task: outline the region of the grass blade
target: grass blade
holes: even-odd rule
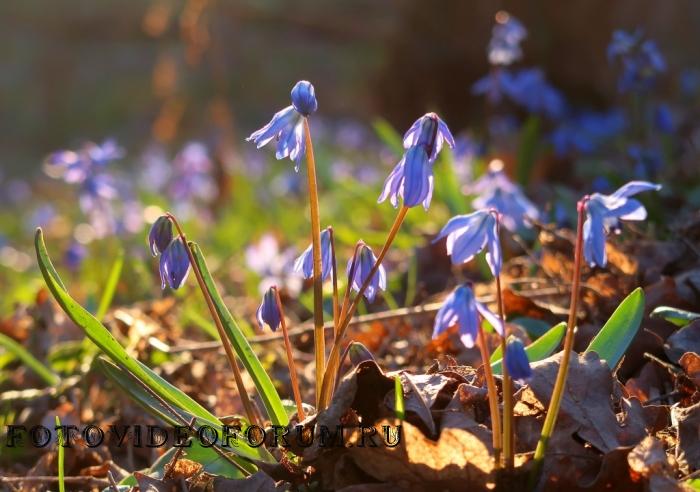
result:
[[[64,467],[65,457],[65,453],[63,435],[61,427],[61,423],[57,414],[55,420],[56,430],[58,439],[57,440],[58,470],[58,480],[59,492],[65,492]]]
[[[263,367],[236,321],[225,305],[212,277],[202,253],[200,249],[196,243],[190,242],[189,245],[194,256],[196,262],[202,273],[205,285],[208,290],[227,335],[237,355],[245,367],[254,383],[273,424],[286,426],[288,422],[288,417],[281,399],[269,376]]]
[[[403,387],[401,381],[400,375],[396,375],[394,378],[395,384],[395,409],[396,417],[402,421],[405,419],[405,404],[404,400]]]
[[[111,360],[145,384],[156,394],[171,405],[177,407],[202,420],[219,425],[223,425],[216,417],[194,400],[177,388],[166,381],[151,370],[128,354],[108,330],[91,314],[72,298],[62,287],[62,283],[58,277],[47,252],[41,229],[38,229],[35,238],[35,246],[40,269],[49,289],[61,307],[69,317],[77,326],[81,327],[89,339],[93,341]],[[274,463],[275,461],[271,454],[262,448],[254,448],[244,442],[240,442],[238,447],[232,448],[232,452],[245,458]],[[244,463],[252,470],[255,468],[248,463]]]
[[[98,320],[102,320],[104,317],[112,302],[122,270],[124,261],[124,254],[123,250],[120,250],[111,268],[101,297],[98,306],[95,316]]]
[[[591,342],[585,352],[596,352],[600,358],[606,360],[610,368],[615,368],[619,362],[638,331],[642,319],[645,302],[644,292],[641,288],[637,288],[621,302],[609,319]]]
[[[566,323],[562,322],[551,328],[543,335],[524,349],[530,363],[544,359],[553,353],[560,344],[566,330]],[[502,357],[500,345],[492,354],[491,359],[491,364],[494,374],[501,374],[502,366]]]
[[[21,345],[11,338],[1,333],[0,334],[0,345],[19,359],[45,382],[49,386],[56,386],[60,381],[59,377],[37,359]]]

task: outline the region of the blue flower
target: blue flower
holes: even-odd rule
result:
[[[506,369],[511,377],[518,382],[524,383],[532,377],[532,371],[525,348],[521,340],[516,337],[510,336],[507,341],[506,345],[505,362]]]
[[[79,243],[74,241],[70,245],[64,254],[64,262],[68,268],[74,271],[78,269],[82,263],[87,253],[86,247]]]
[[[596,265],[604,267],[607,262],[605,247],[606,241],[606,235],[610,232],[618,232],[620,228],[620,220],[631,220],[640,221],[645,219],[647,215],[646,209],[639,201],[630,197],[640,192],[661,189],[661,185],[642,181],[633,181],[626,184],[610,195],[605,195],[594,193],[584,201],[587,216],[583,226],[583,240],[584,258],[591,267]]]
[[[183,285],[188,275],[190,267],[190,262],[186,246],[180,237],[176,237],[168,246],[161,255],[159,268],[161,280],[161,288],[164,289],[168,285],[173,289],[177,289]]]
[[[332,269],[332,260],[331,233],[328,227],[321,232],[321,257],[322,263],[321,276],[322,280],[326,280]],[[293,267],[294,271],[302,273],[303,278],[308,279],[313,277],[313,245],[311,244],[306,249],[295,261]]]
[[[638,29],[632,33],[626,33],[622,31],[613,32],[613,38],[608,48],[608,57],[611,62],[618,60],[622,68],[622,72],[618,81],[618,88],[619,92],[636,91],[644,91],[652,86],[658,75],[666,71],[666,63],[657,46],[653,40],[644,40],[642,31]]]
[[[456,288],[446,299],[437,314],[434,322],[433,339],[450,327],[457,325],[462,343],[468,348],[473,347],[477,338],[479,323],[479,314],[489,322],[499,334],[503,335],[503,326],[500,319],[495,315],[484,305],[476,300],[472,289],[468,285],[464,284]]]
[[[268,124],[251,134],[246,140],[253,141],[259,149],[274,139],[277,141],[276,158],[281,159],[288,157],[295,162],[295,170],[298,171],[300,161],[305,152],[304,118],[317,110],[317,102],[313,86],[308,81],[299,81],[292,90],[292,104],[276,113]]]
[[[149,232],[148,241],[151,252],[154,257],[163,252],[170,244],[173,238],[173,229],[171,220],[166,216],[160,216],[153,224]]]
[[[527,219],[539,219],[539,212],[533,203],[525,196],[520,187],[509,179],[503,169],[503,163],[499,160],[493,160],[489,165],[488,171],[471,186],[467,187],[468,191],[481,194],[471,203],[475,209],[494,209],[499,212],[501,223],[509,230],[514,232],[524,227],[530,227],[530,223]]]
[[[361,243],[356,254],[356,258],[353,272],[353,257],[348,261],[347,268],[347,273],[352,290],[359,292],[360,288],[366,282],[373,267],[377,260],[370,247],[363,243]],[[386,272],[383,265],[379,265],[379,268],[370,281],[364,293],[364,295],[368,302],[373,302],[378,291],[381,290],[386,290]]]
[[[668,105],[664,104],[658,104],[654,110],[654,125],[659,131],[663,133],[670,134],[674,132],[675,126],[673,115]]]
[[[263,299],[256,313],[257,322],[261,331],[266,323],[274,332],[277,329],[281,322],[281,315],[277,301],[276,287],[272,286],[267,290],[263,296]]]
[[[522,69],[513,73],[506,86],[506,93],[513,102],[530,112],[536,114],[541,114],[553,119],[559,118],[563,116],[566,110],[566,103],[562,94],[547,81],[542,70],[537,68],[531,68],[527,69]]]
[[[488,46],[488,56],[489,62],[493,65],[509,65],[522,57],[522,51],[519,44],[527,37],[527,31],[523,25],[514,17],[504,11],[499,11],[496,15],[496,23],[492,30],[492,36]]]
[[[681,71],[679,79],[680,90],[684,96],[689,97],[695,96],[700,88],[700,71],[696,68],[689,68]]]
[[[435,242],[447,236],[447,254],[451,256],[452,264],[456,265],[468,262],[477,254],[485,248],[487,249],[486,258],[493,276],[499,275],[502,267],[502,254],[498,234],[497,222],[492,211],[488,210],[479,210],[470,214],[456,216],[448,221],[433,242]]]
[[[634,144],[628,147],[628,154],[634,163],[634,175],[640,179],[648,179],[648,178],[656,175],[662,167],[663,163],[663,158],[660,150],[656,147],[645,147]]]
[[[617,108],[606,112],[585,111],[570,117],[560,123],[550,136],[556,155],[561,157],[574,152],[579,152],[583,154],[589,154],[595,151],[602,143],[615,137],[625,129],[627,122],[623,112]]]
[[[501,102],[501,100],[509,94],[512,86],[512,75],[510,71],[502,68],[495,68],[485,76],[474,83],[471,88],[472,94],[484,96],[487,98],[488,102],[495,105]]]
[[[414,122],[404,136],[404,146],[407,150],[385,181],[378,203],[384,202],[388,197],[392,206],[397,207],[399,197],[403,198],[404,207],[413,207],[421,203],[426,210],[429,208],[433,191],[433,164],[443,146],[443,142],[447,142],[448,146],[454,147],[454,139],[447,126],[435,113],[428,113]]]

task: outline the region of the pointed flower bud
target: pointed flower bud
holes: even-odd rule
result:
[[[532,376],[532,372],[525,348],[521,340],[516,337],[510,336],[507,341],[506,348],[505,364],[509,374],[513,379],[523,383],[527,382]]]
[[[153,256],[158,256],[159,253],[163,253],[170,244],[173,238],[173,232],[172,223],[167,216],[160,216],[153,224],[149,232],[148,240],[150,249]]]
[[[349,280],[353,291],[358,292],[369,276],[370,272],[377,260],[370,247],[363,243],[358,249],[353,272],[353,259],[350,259],[347,266],[347,273],[349,277],[352,276]],[[373,276],[364,293],[365,298],[370,302],[374,301],[376,295],[379,290],[386,290],[386,272],[382,264]]]
[[[321,253],[322,265],[321,276],[322,280],[326,280],[332,269],[332,260],[331,233],[328,227],[321,232]],[[313,277],[313,245],[309,245],[306,249],[294,262],[294,271],[301,272],[304,279],[309,279]]]
[[[173,289],[177,289],[183,285],[186,279],[190,269],[190,263],[188,254],[185,245],[180,237],[176,237],[164,250],[160,259],[160,266],[161,286],[163,290],[168,285]]]
[[[317,110],[318,104],[315,94],[314,86],[308,81],[303,80],[296,83],[291,92],[292,103],[296,111],[304,116],[308,116]]]
[[[434,324],[433,339],[452,326],[457,325],[462,343],[468,348],[473,347],[477,338],[479,323],[479,314],[490,323],[499,334],[503,335],[503,326],[499,318],[495,315],[484,305],[476,300],[472,288],[467,284],[462,284],[453,291],[446,299],[436,315]]]
[[[404,146],[407,150],[402,158],[392,171],[385,181],[382,193],[378,199],[378,204],[388,199],[394,207],[398,207],[398,198],[401,197],[405,206],[412,207],[422,203],[424,208],[428,209],[432,198],[433,188],[433,171],[432,166],[442,148],[443,142],[447,142],[450,147],[454,148],[454,139],[445,123],[434,113],[428,113],[416,121],[409,129],[404,136]]]
[[[485,248],[487,249],[486,258],[493,276],[499,275],[502,265],[502,255],[496,220],[491,210],[482,209],[467,215],[458,215],[448,221],[433,242],[435,242],[447,236],[447,254],[451,256],[452,264],[456,265],[469,262],[473,257]]]
[[[261,331],[266,323],[275,332],[281,322],[281,315],[277,301],[276,287],[272,286],[267,290],[263,296],[263,299],[257,311],[256,316]]]
[[[259,149],[273,140],[277,142],[276,149],[276,156],[278,160],[288,157],[295,162],[295,171],[298,171],[300,161],[305,152],[304,118],[317,110],[317,102],[313,86],[308,81],[299,81],[292,90],[292,105],[277,112],[269,123],[251,134],[245,141],[253,141]]]

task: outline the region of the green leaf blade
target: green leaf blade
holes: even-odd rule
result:
[[[20,344],[5,334],[0,333],[0,345],[19,359],[30,369],[36,374],[49,386],[55,386],[59,384],[60,380],[59,376],[54,373]]]
[[[636,334],[642,321],[645,303],[645,297],[642,288],[637,288],[622,301],[605,324],[591,342],[584,353],[596,352],[600,358],[606,360],[610,368],[615,368],[623,356]]]
[[[566,323],[562,322],[551,328],[543,335],[534,342],[529,345],[525,349],[529,362],[535,362],[544,359],[553,353],[560,344],[566,332]],[[493,353],[491,357],[491,364],[494,374],[501,374],[502,370],[502,355],[500,345]]]

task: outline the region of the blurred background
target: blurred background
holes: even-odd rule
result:
[[[401,130],[428,109],[439,111],[455,132],[483,121],[483,101],[473,96],[468,88],[488,71],[486,49],[497,10],[506,9],[526,25],[530,36],[523,42],[524,64],[541,66],[554,86],[560,89],[570,101],[600,107],[613,103],[618,96],[605,51],[614,30],[642,27],[665,54],[669,69],[658,90],[671,92],[682,68],[700,66],[698,51],[700,4],[693,1],[660,2],[637,0],[571,0],[564,5],[555,0],[509,1],[472,1],[444,0],[430,5],[418,0],[369,1],[341,0],[330,3],[305,0],[290,3],[276,1],[150,0],[52,1],[32,0],[1,2],[0,55],[3,61],[0,76],[0,166],[5,174],[25,176],[39,170],[40,161],[50,151],[89,139],[117,138],[133,154],[154,140],[169,144],[194,138],[203,139],[234,155],[220,156],[232,160],[244,137],[260,126],[273,109],[287,104],[289,89],[297,79],[310,79],[316,86],[322,116],[369,122],[379,114]]]

